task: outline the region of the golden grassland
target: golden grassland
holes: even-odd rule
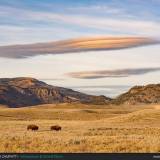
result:
[[[59,104],[55,105],[44,105],[20,108],[8,108],[4,106],[0,106],[0,152],[71,152],[140,152],[160,152],[160,105],[123,106],[109,106],[105,105],[97,106],[93,105],[71,104]],[[39,131],[27,131],[27,125],[34,124],[39,126]],[[62,130],[57,132],[55,131],[50,131],[50,125],[58,125],[62,126]]]

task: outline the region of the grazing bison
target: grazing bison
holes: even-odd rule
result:
[[[53,126],[50,127],[51,130],[59,131],[63,128],[61,126],[57,125]]]
[[[27,126],[27,130],[31,130],[34,131],[38,130],[39,127],[36,125],[32,125],[34,124],[30,125]]]

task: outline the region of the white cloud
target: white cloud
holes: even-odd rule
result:
[[[148,21],[125,19],[119,19],[105,17],[107,18],[103,18],[96,16],[79,15],[75,15],[59,14],[47,12],[35,12],[31,11],[33,12],[25,12],[24,15],[27,18],[31,20],[37,20],[52,23],[59,22],[68,23],[66,24],[76,25],[80,26],[93,28],[98,29],[106,30],[119,31],[126,33],[127,32],[140,34],[147,35],[157,35],[157,32],[159,36],[160,35],[159,26],[160,28],[160,23],[158,22],[152,21]]]
[[[154,36],[160,36],[160,32],[159,27],[160,29],[160,24],[159,22],[149,21],[136,20],[126,19],[113,19],[106,17],[107,18],[102,18],[94,16],[74,15],[58,14],[41,12],[38,12],[34,13],[30,13],[27,15],[29,19],[36,20],[47,21],[51,23],[60,22],[67,23],[65,24],[77,25],[83,27],[87,27],[96,29],[100,30],[104,30],[104,33],[108,34],[109,32],[107,33],[108,30],[112,32],[120,32],[125,34],[127,33],[139,35]]]
[[[76,37],[81,35],[78,32],[70,30],[68,27],[68,29],[63,28],[43,27],[38,27],[40,28],[34,27],[25,27],[21,26],[5,25],[0,25],[0,46],[12,44],[23,44],[40,42],[53,41],[65,38],[72,37]]]
[[[85,12],[90,13],[88,12],[92,13],[90,12],[94,13],[97,12],[101,13],[116,14],[121,14],[125,11],[122,9],[110,6],[102,5],[90,5],[92,6],[88,6],[74,7],[70,7],[68,8],[69,10],[77,12],[77,11],[83,13],[83,12],[87,13]]]
[[[0,6],[0,17],[4,17],[10,19],[11,17],[11,24],[13,20],[15,25],[0,25],[0,33],[1,39],[0,45],[6,44],[8,38],[9,43],[14,41],[19,42],[16,39],[26,42],[31,42],[40,41],[40,39],[44,37],[44,41],[52,40],[50,34],[55,34],[57,38],[53,37],[53,39],[62,39],[79,36],[91,35],[91,34],[95,35],[99,33],[105,35],[117,34],[124,35],[132,35],[149,36],[153,36],[160,37],[160,22],[157,21],[137,20],[126,18],[111,18],[107,16],[103,17],[93,15],[85,14],[70,14],[40,11],[36,11],[24,9],[9,7],[4,6]],[[90,6],[89,10],[108,10],[109,12],[113,12],[122,14],[122,10],[105,6]],[[48,26],[38,27],[39,22],[41,24],[45,24]],[[85,32],[85,28],[90,29],[94,29],[94,31],[90,31],[90,33],[86,30]],[[78,9],[85,10],[88,8],[83,7]],[[65,25],[73,26],[71,28]],[[25,27],[17,27],[21,25]],[[59,36],[56,35],[59,33]],[[3,40],[6,39],[6,43],[5,40]],[[96,29],[96,34],[95,32]]]

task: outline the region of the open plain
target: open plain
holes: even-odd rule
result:
[[[79,152],[125,152],[160,152],[160,105],[137,105],[133,106],[121,105],[87,105],[75,103],[71,104],[67,103],[61,104],[53,104],[34,106],[19,108],[10,108],[1,105],[0,110],[0,151],[3,152],[42,152],[72,152],[70,153]],[[39,130],[35,131],[27,130],[27,126],[31,124],[39,125]],[[63,129],[60,131],[51,131],[49,127],[53,125],[60,125]]]

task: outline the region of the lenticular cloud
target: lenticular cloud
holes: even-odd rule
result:
[[[143,68],[123,69],[111,70],[107,70],[91,71],[75,72],[68,73],[67,75],[73,78],[88,79],[106,78],[113,78],[128,77],[134,75],[140,75],[152,72],[159,71],[160,71],[160,67],[155,67],[157,68]]]
[[[160,42],[152,38],[140,37],[93,37],[91,38],[80,38],[76,39],[59,41],[44,43],[29,44],[23,45],[2,46],[0,48],[0,57],[13,58],[24,58],[32,56],[50,54],[58,54],[84,52],[90,51],[107,50],[115,50],[136,47],[147,45],[156,44]]]

